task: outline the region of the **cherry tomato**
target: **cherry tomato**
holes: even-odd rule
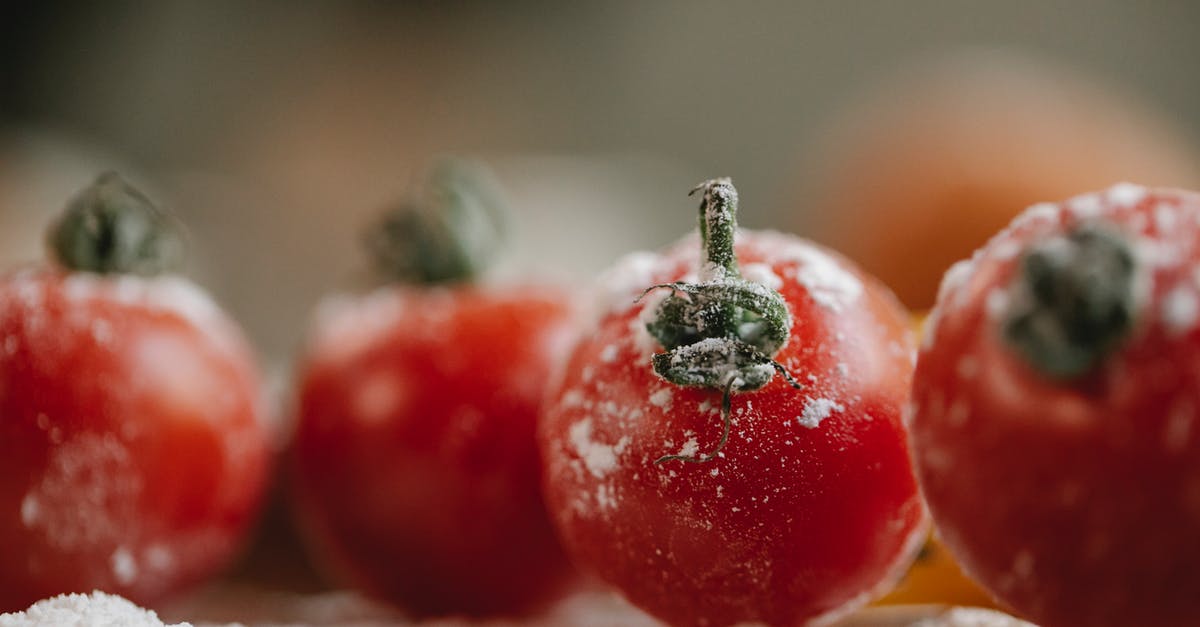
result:
[[[1200,403],[1200,239],[1200,195],[1121,184],[1106,191],[1030,208],[968,261],[948,272],[916,371],[912,402],[912,438],[920,482],[939,530],[968,573],[1019,614],[1043,625],[1200,625],[1200,577],[1193,566],[1200,561],[1200,441],[1193,426]]]
[[[321,308],[300,370],[292,474],[297,512],[316,559],[335,577],[421,616],[521,614],[554,599],[575,578],[550,525],[540,491],[542,468],[535,442],[535,425],[548,380],[568,348],[574,329],[574,298],[566,291],[548,287],[481,287],[469,283],[472,248],[452,238],[456,212],[480,208],[482,198],[469,181],[451,182],[440,169],[416,213],[404,208],[386,218],[373,241],[382,268],[401,281],[365,296],[334,299]],[[475,229],[483,219],[459,220]]]
[[[632,254],[606,275],[595,329],[577,346],[543,416],[539,437],[547,468],[545,488],[553,521],[575,561],[617,588],[636,605],[673,625],[721,625],[759,621],[774,625],[794,625],[841,616],[886,590],[904,570],[925,536],[924,511],[918,497],[900,417],[909,386],[913,353],[909,318],[886,289],[837,255],[800,239],[776,233],[740,231],[733,247],[735,192],[726,179],[702,184],[701,239],[690,237],[660,254]],[[690,381],[717,374],[703,384],[679,384],[671,379]],[[787,320],[772,324],[776,302]],[[725,312],[733,311],[735,325],[726,325]],[[781,334],[782,343],[763,340]]]
[[[185,279],[96,273],[64,268],[80,258],[59,250],[60,264],[23,269],[0,277],[0,555],[0,610],[18,610],[41,598],[65,592],[107,591],[152,604],[208,577],[231,560],[255,514],[264,485],[268,453],[259,378],[248,347],[236,327],[203,292]],[[89,223],[91,231],[75,240],[77,253],[97,254],[92,267],[102,266],[125,253],[150,250],[149,239],[128,240],[132,232],[125,214],[109,223],[106,211],[116,205],[139,207],[140,197],[109,175],[78,199],[72,208],[104,216]],[[106,269],[116,273],[124,261]]]

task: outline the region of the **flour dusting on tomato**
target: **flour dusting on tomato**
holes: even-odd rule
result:
[[[662,409],[668,409],[672,405],[674,398],[674,387],[663,387],[650,394],[648,399],[651,404]]]
[[[351,358],[364,348],[372,345],[380,334],[386,333],[397,318],[402,314],[405,303],[402,293],[398,290],[382,288],[362,297],[343,294],[326,297],[319,302],[315,310],[313,328],[315,348],[314,353],[333,362],[343,361]]]
[[[135,581],[138,575],[139,569],[138,564],[127,546],[119,546],[112,554],[110,558],[110,563],[112,571],[118,583],[124,585],[128,585]]]
[[[153,311],[169,312],[187,321],[220,345],[228,347],[231,324],[219,307],[206,292],[190,280],[177,276],[144,277],[123,275],[113,276],[93,274],[84,272],[72,272],[62,279],[62,293],[68,301],[77,304],[90,300],[106,299],[132,306],[143,307]],[[104,340],[106,332],[101,321],[101,329],[93,328],[93,334],[99,333],[98,340]]]
[[[773,290],[776,290],[783,286],[783,281],[772,269],[770,265],[763,263],[750,263],[741,266],[741,273],[746,280],[753,282]]]
[[[1189,332],[1195,328],[1197,321],[1200,316],[1200,298],[1191,286],[1181,284],[1171,289],[1163,299],[1161,306],[1162,321],[1168,333],[1175,335],[1181,335]]]
[[[1110,202],[1117,205],[1130,206],[1138,204],[1147,197],[1148,191],[1146,187],[1128,182],[1121,182],[1114,185],[1107,190],[1107,197]]]
[[[1065,204],[1078,220],[1088,220],[1093,219],[1101,215],[1107,208],[1107,204],[1104,196],[1099,193],[1090,193],[1077,196],[1068,200]]]
[[[957,296],[963,289],[973,272],[975,258],[958,261],[947,270],[939,284],[937,304],[931,311],[926,320],[921,345],[921,350],[927,350],[932,345],[936,338],[938,325],[945,308],[952,307],[952,303],[957,302]]]
[[[635,306],[637,297],[648,287],[656,282],[655,270],[660,262],[660,255],[652,252],[638,251],[626,255],[617,261],[613,267],[599,276],[596,281],[595,300],[593,320],[610,314],[625,311]]]
[[[125,445],[113,434],[85,434],[77,435],[51,450],[49,463],[40,480],[25,496],[22,502],[22,519],[27,528],[41,533],[46,540],[65,551],[89,551],[115,545],[140,523],[137,514],[137,500],[143,491],[143,482]]]
[[[834,257],[817,246],[803,240],[772,231],[764,231],[756,234],[761,242],[765,260],[769,266],[781,267],[785,277],[789,276],[803,286],[818,305],[834,311],[839,311],[854,304],[864,290],[861,280]]]
[[[603,478],[617,468],[617,457],[623,452],[629,441],[628,436],[624,436],[615,444],[603,444],[592,439],[593,429],[591,420],[583,420],[571,426],[569,436],[576,453],[583,462],[586,469],[596,478]]]
[[[845,408],[843,404],[827,398],[811,398],[807,400],[800,416],[796,418],[800,425],[810,429],[815,429],[826,419],[830,417],[834,412],[843,412]]]

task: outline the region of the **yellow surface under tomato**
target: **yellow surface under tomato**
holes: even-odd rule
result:
[[[934,537],[930,537],[912,566],[895,588],[887,595],[877,601],[876,605],[909,604],[940,604],[981,607],[997,607],[988,595],[964,574],[947,549]]]

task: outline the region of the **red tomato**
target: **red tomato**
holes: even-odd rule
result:
[[[545,487],[549,509],[568,550],[578,563],[620,589],[635,605],[674,625],[720,625],[760,621],[775,625],[797,625],[850,612],[894,583],[924,538],[925,518],[912,473],[900,414],[909,386],[913,351],[908,317],[888,291],[837,255],[801,240],[776,233],[739,231],[735,255],[745,277],[781,295],[791,322],[785,344],[773,358],[802,384],[799,391],[778,375],[756,391],[739,391],[733,378],[728,441],[722,446],[722,388],[680,387],[655,374],[651,357],[663,348],[647,329],[667,290],[634,301],[648,286],[712,275],[710,264],[701,264],[699,238],[691,237],[661,254],[636,253],[611,270],[601,287],[607,295],[595,331],[577,346],[543,416],[539,437],[547,468]],[[728,181],[705,183],[706,195]]]
[[[47,269],[22,271],[0,278],[0,555],[0,610],[21,610],[40,598],[66,592],[108,591],[150,604],[204,579],[230,560],[255,511],[264,486],[268,459],[258,376],[246,345],[234,326],[201,291],[184,279],[117,277]]]
[[[1200,625],[1200,484],[1200,442],[1193,424],[1200,406],[1200,238],[1200,195],[1122,184],[1100,193],[1079,196],[1060,204],[1034,205],[973,257],[947,274],[915,374],[911,429],[919,479],[942,537],[971,575],[1017,612],[1043,625]]]
[[[542,469],[534,441],[535,420],[552,367],[561,359],[572,331],[572,307],[565,293],[547,288],[397,287],[383,288],[365,297],[343,299],[323,306],[301,369],[292,482],[301,522],[317,558],[344,581],[420,615],[521,613],[552,599],[572,580],[568,563],[551,529],[539,490]]]

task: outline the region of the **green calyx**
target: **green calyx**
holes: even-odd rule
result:
[[[435,167],[421,192],[387,213],[367,234],[366,246],[377,270],[387,279],[396,282],[429,285],[471,281],[490,264],[502,240],[507,207],[492,178],[481,166],[458,160],[445,160]]]
[[[701,457],[667,455],[655,461],[707,462],[715,458],[728,438],[731,393],[757,390],[764,387],[778,371],[795,387],[801,387],[774,358],[788,340],[792,321],[785,302],[778,292],[743,278],[738,269],[734,244],[736,229],[737,192],[728,178],[705,181],[691,192],[702,192],[699,220],[702,255],[699,283],[678,282],[653,286],[645,290],[670,289],[670,294],[662,300],[646,325],[648,331],[666,350],[652,357],[652,366],[658,376],[675,385],[722,390],[723,436],[715,449]]]
[[[1096,224],[1086,224],[1065,235],[1051,238],[1030,247],[1020,260],[1020,271],[1010,290],[1011,305],[1003,324],[1003,338],[1040,372],[1054,379],[1071,380],[1087,375],[1107,356],[1119,347],[1134,325],[1134,297],[1135,259],[1128,241],[1118,233]]]
[[[178,223],[168,215],[158,210],[150,200],[115,173],[106,172],[73,199],[49,232],[48,245],[55,260],[66,269],[107,274],[123,273],[150,276],[178,269],[183,257],[183,237]]]

